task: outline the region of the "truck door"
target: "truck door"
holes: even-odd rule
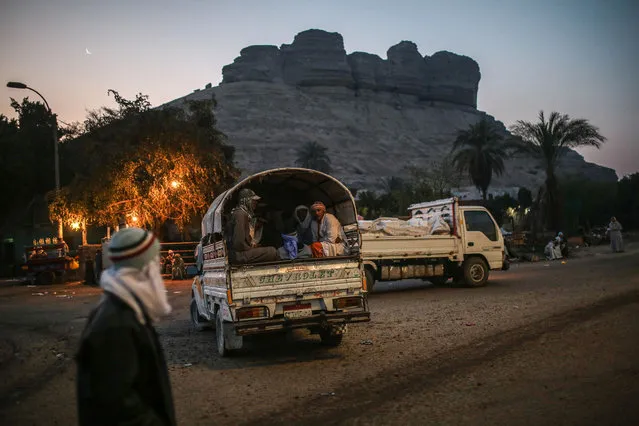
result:
[[[501,269],[503,261],[503,240],[498,229],[496,224],[488,211],[481,209],[464,209],[463,213],[464,217],[465,246],[464,250],[465,254],[482,254],[487,260],[491,269]]]

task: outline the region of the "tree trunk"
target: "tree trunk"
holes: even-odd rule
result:
[[[558,182],[554,170],[550,166],[547,170],[547,176],[545,184],[546,188],[546,208],[548,221],[547,226],[555,232],[560,232],[561,222],[559,203]]]

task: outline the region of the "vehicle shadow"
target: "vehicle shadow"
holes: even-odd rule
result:
[[[213,370],[227,370],[253,368],[294,363],[295,364],[322,360],[343,358],[339,348],[330,348],[322,345],[318,336],[312,335],[305,330],[295,330],[288,333],[283,333],[260,336],[250,336],[244,338],[244,346],[241,350],[235,351],[229,357],[221,358],[217,352],[214,330],[206,330],[199,332],[193,330],[189,321],[179,321],[179,324],[172,324],[170,329],[162,329],[158,331],[163,344],[169,365],[186,367],[197,364]],[[349,338],[347,333],[345,340]]]

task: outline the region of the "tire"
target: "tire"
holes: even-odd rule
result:
[[[319,333],[321,340],[322,345],[330,347],[337,347],[342,343],[344,334],[332,334],[330,329],[322,328]]]
[[[463,269],[463,274],[464,284],[469,287],[481,287],[485,285],[488,279],[489,273],[488,265],[486,263],[483,259],[476,257],[471,257],[464,262]]]
[[[373,271],[369,268],[365,268],[365,273],[366,285],[368,293],[372,293],[375,283],[375,279]]]
[[[190,314],[191,322],[193,326],[194,330],[199,332],[211,327],[209,326],[208,320],[199,314],[197,303],[195,299],[193,298],[190,305]]]
[[[227,349],[225,341],[224,332],[223,322],[221,314],[221,309],[217,310],[215,318],[216,324],[216,345],[218,353],[221,357],[227,357],[230,355],[230,351]]]

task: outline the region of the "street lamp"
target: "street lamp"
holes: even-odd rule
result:
[[[21,82],[13,82],[13,81],[6,84],[7,88],[22,89],[26,89],[32,91],[42,98],[48,112],[52,117],[53,122],[52,126],[54,145],[55,179],[55,190],[57,195],[60,189],[59,155],[58,150],[57,122],[55,114],[53,114],[49,105],[44,96],[34,89]],[[62,222],[58,222],[58,239],[62,240],[63,238]]]

